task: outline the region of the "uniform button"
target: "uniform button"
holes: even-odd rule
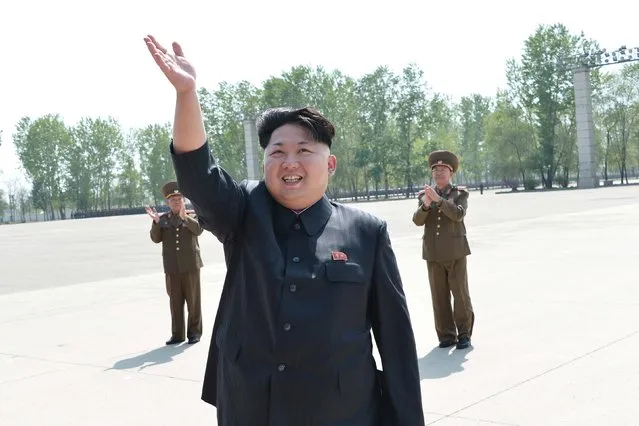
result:
[[[316,274],[314,273],[311,274],[311,279],[315,279],[316,278]]]
[[[296,256],[292,258],[292,260],[294,263],[298,263],[300,260],[300,258]]]
[[[291,284],[289,287],[290,292],[295,292],[297,288],[295,284]]]
[[[278,371],[282,372],[286,369],[286,365],[282,364],[279,364],[277,368],[278,370]]]
[[[438,209],[438,213],[441,213],[441,211],[442,210]]]
[[[290,331],[291,327],[291,324],[289,323],[285,323],[283,326],[283,330],[286,331]]]
[[[438,220],[441,220],[441,218],[442,217],[438,216]]]
[[[295,230],[299,230],[301,227],[299,223],[295,223],[293,227],[294,227]]]
[[[181,248],[177,247],[176,250],[179,251],[180,249]]]
[[[437,232],[436,235],[439,236],[439,232]]]
[[[179,240],[176,240],[176,244],[179,244]]]
[[[440,225],[438,223],[437,228],[440,228]]]

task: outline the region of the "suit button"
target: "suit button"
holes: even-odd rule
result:
[[[277,371],[283,372],[286,368],[287,367],[283,364],[279,364],[277,368],[279,370]]]
[[[295,230],[300,230],[301,227],[299,223],[295,223],[293,227],[294,227]]]
[[[300,260],[300,258],[296,256],[292,258],[292,260],[294,263],[298,263]]]
[[[291,329],[291,324],[289,323],[285,323],[283,326],[283,330],[286,331],[290,331]]]
[[[295,292],[297,288],[295,284],[291,284],[289,287],[290,292]]]

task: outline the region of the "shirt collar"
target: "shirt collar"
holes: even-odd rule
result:
[[[273,221],[276,232],[280,234],[288,233],[292,228],[294,221],[298,217],[308,236],[317,234],[324,226],[328,221],[332,213],[332,206],[325,194],[321,199],[309,207],[297,213],[275,202],[274,207]]]

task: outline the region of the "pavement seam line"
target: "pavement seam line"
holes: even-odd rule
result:
[[[499,391],[485,397],[473,403],[459,409],[435,421],[428,423],[428,425],[434,424],[444,419],[450,418],[461,412],[509,391],[543,376],[547,374],[562,368],[575,362],[616,344],[634,336],[639,334],[639,330],[636,331],[592,350],[586,353],[564,362],[556,366],[535,375]]]
[[[19,379],[11,380],[5,382],[1,382],[0,385],[7,383],[40,376],[41,375],[56,372],[65,371],[75,367],[82,367],[97,368],[102,370],[102,372],[109,371],[128,372],[134,374],[141,374],[156,377],[158,377],[193,382],[197,383],[202,381],[199,380],[163,374],[151,373],[143,371],[139,371],[124,369],[122,370],[102,365],[59,360],[54,360],[43,358],[0,352],[0,355],[37,361],[47,362],[55,364],[60,364],[70,366],[69,368],[62,368],[52,371]]]

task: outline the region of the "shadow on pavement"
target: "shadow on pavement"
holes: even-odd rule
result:
[[[173,358],[183,352],[192,345],[184,344],[178,345],[162,346],[147,352],[128,358],[123,359],[116,362],[111,369],[122,370],[137,368],[139,367],[139,370],[167,363],[173,361]]]
[[[446,377],[464,370],[463,363],[467,361],[466,354],[473,350],[472,345],[468,349],[458,350],[452,348],[444,349],[436,347],[423,357],[418,360],[418,364],[420,373],[420,380]]]

